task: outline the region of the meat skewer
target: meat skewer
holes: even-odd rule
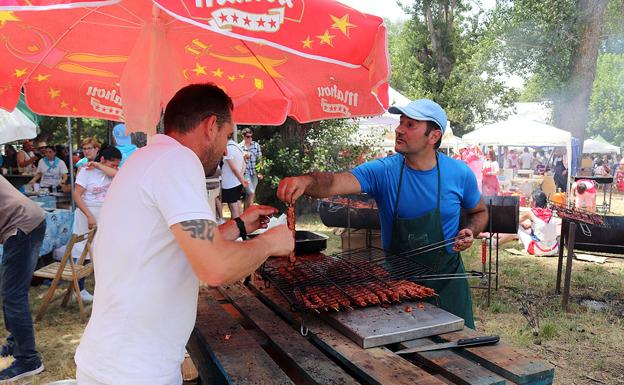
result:
[[[295,207],[294,203],[287,205],[287,225],[289,229],[292,233],[294,239],[296,240],[296,232],[295,228],[296,224]],[[296,259],[294,251],[292,251],[288,258],[290,263],[293,264],[296,262]]]

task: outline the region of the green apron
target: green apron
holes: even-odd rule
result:
[[[437,208],[419,217],[410,219],[401,219],[398,215],[398,206],[405,162],[401,165],[400,177],[395,205],[391,249],[392,253],[407,252],[423,246],[445,240],[441,220],[440,209],[441,181],[438,159],[436,154],[436,163],[438,183],[437,190]],[[475,328],[473,316],[471,294],[467,279],[451,279],[445,280],[423,281],[425,285],[435,290],[439,295],[439,307],[464,319],[466,327]],[[436,273],[445,274],[464,273],[465,269],[461,258],[458,252],[449,252],[446,247],[412,257],[419,263],[428,267]]]

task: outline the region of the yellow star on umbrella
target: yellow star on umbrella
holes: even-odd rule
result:
[[[23,76],[27,73],[27,68],[23,68],[25,69],[15,69],[14,75],[18,78],[22,77]]]
[[[339,18],[333,15],[330,15],[330,17],[333,21],[334,22],[331,27],[331,28],[336,29],[338,29],[349,38],[349,30],[352,28],[358,27],[357,26],[349,22],[349,15],[345,14],[343,17]]]
[[[234,81],[238,78],[237,77],[233,75],[232,76],[228,76],[228,79],[233,82]]]
[[[333,47],[333,44],[332,39],[336,36],[334,35],[330,35],[327,29],[324,34],[316,36],[320,41],[320,43],[321,45],[326,44]]]
[[[20,19],[14,15],[15,14],[11,11],[0,11],[0,28],[4,26],[7,22],[12,21],[20,21]]]
[[[200,65],[200,64],[196,62],[196,65],[194,69],[192,70],[195,72],[196,76],[199,76],[203,74],[203,75],[207,75],[206,70],[205,72],[205,67]]]
[[[219,68],[215,69],[217,70],[213,70],[211,71],[214,77],[217,77],[222,78],[223,74],[223,71]]]
[[[66,108],[68,105],[68,103],[64,101],[61,101],[60,106],[62,108]]]
[[[49,74],[45,75],[41,74],[39,74],[35,77],[35,81],[36,80],[40,82],[47,80],[50,76]]]
[[[312,43],[313,41],[311,40],[309,35],[308,35],[305,40],[301,41],[303,43],[303,47],[306,48],[312,49]]]
[[[48,93],[50,95],[51,99],[53,99],[59,96],[60,96],[60,90],[56,89],[56,90],[50,87]]]

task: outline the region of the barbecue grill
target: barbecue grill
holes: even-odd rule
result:
[[[453,279],[484,276],[479,272],[470,272],[459,274],[438,274],[429,268],[415,261],[412,257],[418,254],[432,251],[442,246],[446,247],[449,241],[438,243],[405,253],[388,255],[382,249],[374,248],[365,248],[326,256],[319,253],[306,256],[298,256],[296,264],[289,264],[283,259],[268,260],[261,268],[260,272],[267,286],[272,285],[287,299],[293,311],[311,311],[317,313],[332,311],[351,310],[356,307],[374,306],[399,302],[405,299],[423,299],[437,296],[433,290],[415,283],[422,283],[432,280]]]
[[[319,209],[319,213],[321,220],[325,226],[362,229],[380,229],[380,224],[378,210],[375,201],[369,196],[365,194],[353,194],[349,195],[339,196],[321,200]]]

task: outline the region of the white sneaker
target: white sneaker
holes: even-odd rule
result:
[[[93,300],[93,295],[89,293],[86,289],[83,289],[80,294],[83,302],[92,302]]]

